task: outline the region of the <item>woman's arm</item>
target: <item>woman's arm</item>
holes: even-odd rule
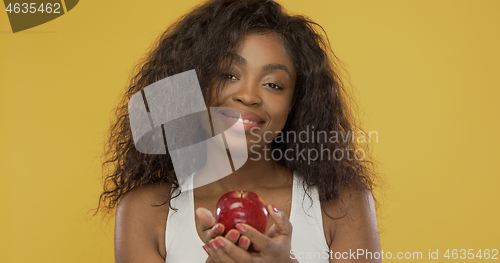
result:
[[[153,207],[152,204],[163,204],[168,198],[169,186],[151,185],[138,187],[125,195],[117,207],[115,226],[115,262],[120,263],[129,263],[142,262],[161,263],[165,262],[165,244],[164,237],[166,221],[168,214],[168,203],[159,207]]]
[[[330,229],[331,240],[330,251],[330,262],[381,262],[380,253],[374,254],[381,251],[377,221],[373,197],[371,191],[352,191],[348,194],[347,191],[342,194],[343,203],[339,201],[333,202],[337,205],[327,204],[327,211],[333,217],[338,217],[345,214],[341,219],[334,220],[326,216],[322,216],[333,228]],[[335,259],[335,252],[341,252],[336,255],[344,258],[340,260]]]

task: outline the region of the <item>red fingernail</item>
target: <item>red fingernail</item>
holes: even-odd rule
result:
[[[213,250],[217,250],[217,245],[215,241],[213,240],[212,239],[209,243]]]
[[[236,240],[238,238],[239,234],[239,232],[235,231],[231,231],[229,237],[231,238],[229,239]]]
[[[219,233],[222,233],[223,229],[223,226],[220,224],[219,224],[215,227],[215,231]]]
[[[242,237],[241,239],[240,237],[240,245],[244,247],[248,244],[248,239]]]
[[[253,245],[254,250],[259,251],[260,249],[255,245]]]
[[[274,212],[277,213],[279,212],[277,208],[273,205],[271,205],[273,209]]]
[[[236,229],[244,233],[245,231],[246,233],[247,228],[240,224],[237,224],[236,227]]]
[[[204,250],[205,250],[207,254],[209,253],[208,248],[204,245],[202,246]]]
[[[220,247],[224,247],[225,246],[225,242],[220,238],[216,239],[216,240]]]

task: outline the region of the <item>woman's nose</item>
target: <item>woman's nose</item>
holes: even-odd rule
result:
[[[244,84],[240,86],[236,92],[234,93],[232,97],[233,101],[240,102],[248,106],[258,106],[262,105],[263,101],[259,93],[260,89],[259,84],[245,83]]]

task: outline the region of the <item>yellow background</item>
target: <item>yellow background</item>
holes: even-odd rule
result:
[[[281,0],[282,4],[290,11],[308,15],[326,29],[334,50],[347,66],[361,111],[365,130],[378,132],[380,138],[373,145],[374,156],[382,164],[377,168],[386,181],[386,187],[378,192],[381,205],[379,212],[382,250],[393,253],[421,251],[426,259],[428,251],[439,249],[441,262],[445,249],[500,249],[500,169],[498,163],[500,144],[499,100],[500,96],[500,0],[437,1],[315,1]],[[0,262],[113,262],[113,220],[103,221],[88,211],[96,206],[100,189],[100,156],[112,111],[126,85],[132,67],[161,32],[172,22],[201,1],[89,1],[82,1],[71,11],[58,19],[20,33],[12,34],[6,12],[0,12]]]

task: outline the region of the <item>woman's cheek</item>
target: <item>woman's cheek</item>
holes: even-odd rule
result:
[[[264,140],[266,144],[272,142],[272,141],[277,135],[279,131],[278,132],[273,130],[274,131],[266,131],[264,135]]]

